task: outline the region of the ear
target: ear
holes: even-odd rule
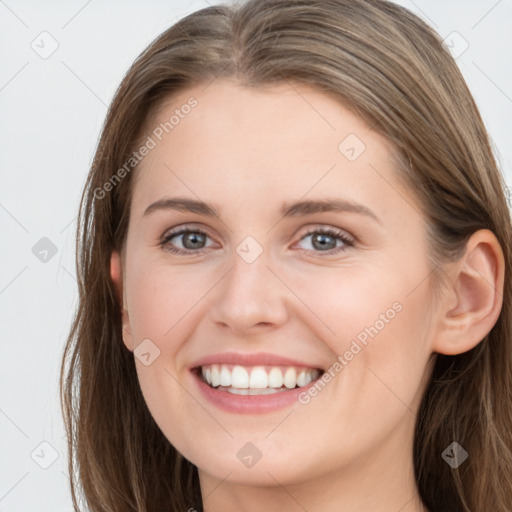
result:
[[[121,256],[117,251],[113,251],[111,256],[110,267],[110,272],[111,278],[114,284],[121,309],[122,317],[122,334],[124,343],[128,350],[133,351],[134,349],[128,312],[125,307],[126,303],[125,289],[123,283],[123,276]]]
[[[445,283],[447,288],[439,310],[439,324],[432,348],[436,352],[447,355],[453,355],[463,353],[475,347],[490,331],[497,321],[501,310],[503,299],[504,275],[504,256],[499,242],[491,231],[482,229],[474,233],[467,242],[464,256],[446,271],[448,278]]]

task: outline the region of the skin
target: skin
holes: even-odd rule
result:
[[[148,367],[135,358],[141,388],[153,417],[170,443],[198,467],[205,511],[364,511],[415,512],[425,510],[418,497],[413,474],[412,445],[416,412],[431,369],[432,353],[462,353],[476,345],[494,325],[501,307],[500,288],[503,284],[503,254],[492,232],[481,230],[468,241],[466,255],[459,261],[442,267],[445,284],[441,296],[433,301],[433,262],[429,259],[424,220],[416,198],[397,180],[391,145],[340,103],[306,86],[285,84],[262,89],[248,89],[235,82],[218,80],[207,86],[192,87],[168,101],[148,125],[144,138],[193,95],[199,104],[147,155],[136,170],[127,240],[122,256],[113,252],[111,270],[123,302],[123,335],[126,348],[132,351],[146,338],[157,346],[161,354]],[[187,367],[202,357],[224,351],[275,353],[327,369],[346,352],[357,335],[377,321],[396,302],[403,308],[307,405],[298,404],[267,414],[234,414],[219,409],[200,396]],[[323,212],[283,219],[279,211],[283,203],[328,198],[346,199],[371,209],[377,219],[355,212]],[[182,235],[161,247],[160,240],[175,227],[201,228],[207,232],[206,249],[198,254],[173,255],[167,247],[184,248]],[[147,206],[165,197],[184,197],[214,204],[220,215],[212,217],[162,208],[144,216]],[[356,240],[352,246],[336,242],[339,252],[328,255],[312,241],[317,228],[337,229]],[[367,147],[358,158],[350,162],[337,148],[348,134],[355,134]],[[249,265],[235,249],[249,235],[263,248],[263,253]],[[242,465],[236,453],[249,441],[263,454],[252,468]]]

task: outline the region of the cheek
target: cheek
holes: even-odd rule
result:
[[[202,269],[187,265],[171,267],[167,264],[157,261],[139,259],[133,258],[134,264],[127,266],[127,292],[131,330],[136,343],[145,338],[162,340],[170,335],[171,331],[175,331],[187,324],[194,315],[195,309],[215,282],[215,275]]]
[[[291,289],[303,298],[305,304],[320,324],[330,331],[331,337],[335,337],[339,347],[343,347],[351,340],[358,337],[364,342],[365,332],[373,326],[380,332],[389,326],[399,315],[400,311],[409,300],[407,296],[409,289],[405,281],[396,278],[396,271],[375,266],[370,268],[355,267],[339,268],[324,268],[311,270],[308,274],[300,273],[300,281],[290,275],[288,282]],[[392,280],[387,275],[394,275]]]
[[[343,369],[349,367],[355,383],[361,384],[365,379],[367,384],[378,387],[383,385],[377,381],[379,377],[386,383],[390,383],[412,400],[414,388],[421,378],[430,353],[430,328],[433,320],[429,315],[427,305],[431,299],[426,280],[422,283],[425,273],[417,264],[407,266],[403,261],[400,268],[386,268],[374,266],[370,269],[331,269],[327,272],[319,273],[294,285],[307,300],[307,304],[317,319],[312,321],[318,326],[317,333],[336,356],[341,356]],[[339,364],[337,374],[341,371]]]

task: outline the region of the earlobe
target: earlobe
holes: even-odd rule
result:
[[[440,311],[439,324],[433,347],[433,351],[447,355],[453,355],[465,352],[475,347],[490,331],[495,324],[501,311],[503,298],[504,274],[504,256],[500,245],[494,234],[488,230],[479,230],[472,235],[466,245],[466,251],[464,255],[449,271],[449,284],[446,293],[446,298]]]
[[[122,334],[124,343],[128,350],[133,351],[133,340],[132,338],[128,312],[126,308],[125,291],[123,283],[123,278],[121,256],[117,251],[113,251],[111,256],[110,267],[110,275],[115,287],[117,296],[121,310],[122,318]]]

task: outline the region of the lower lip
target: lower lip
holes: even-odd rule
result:
[[[314,386],[318,379],[305,386],[267,395],[239,395],[213,388],[206,383],[192,370],[192,374],[200,390],[208,401],[224,411],[236,413],[255,414],[269,412],[284,408],[294,403],[298,403],[298,398],[301,393],[307,392],[310,387]]]

